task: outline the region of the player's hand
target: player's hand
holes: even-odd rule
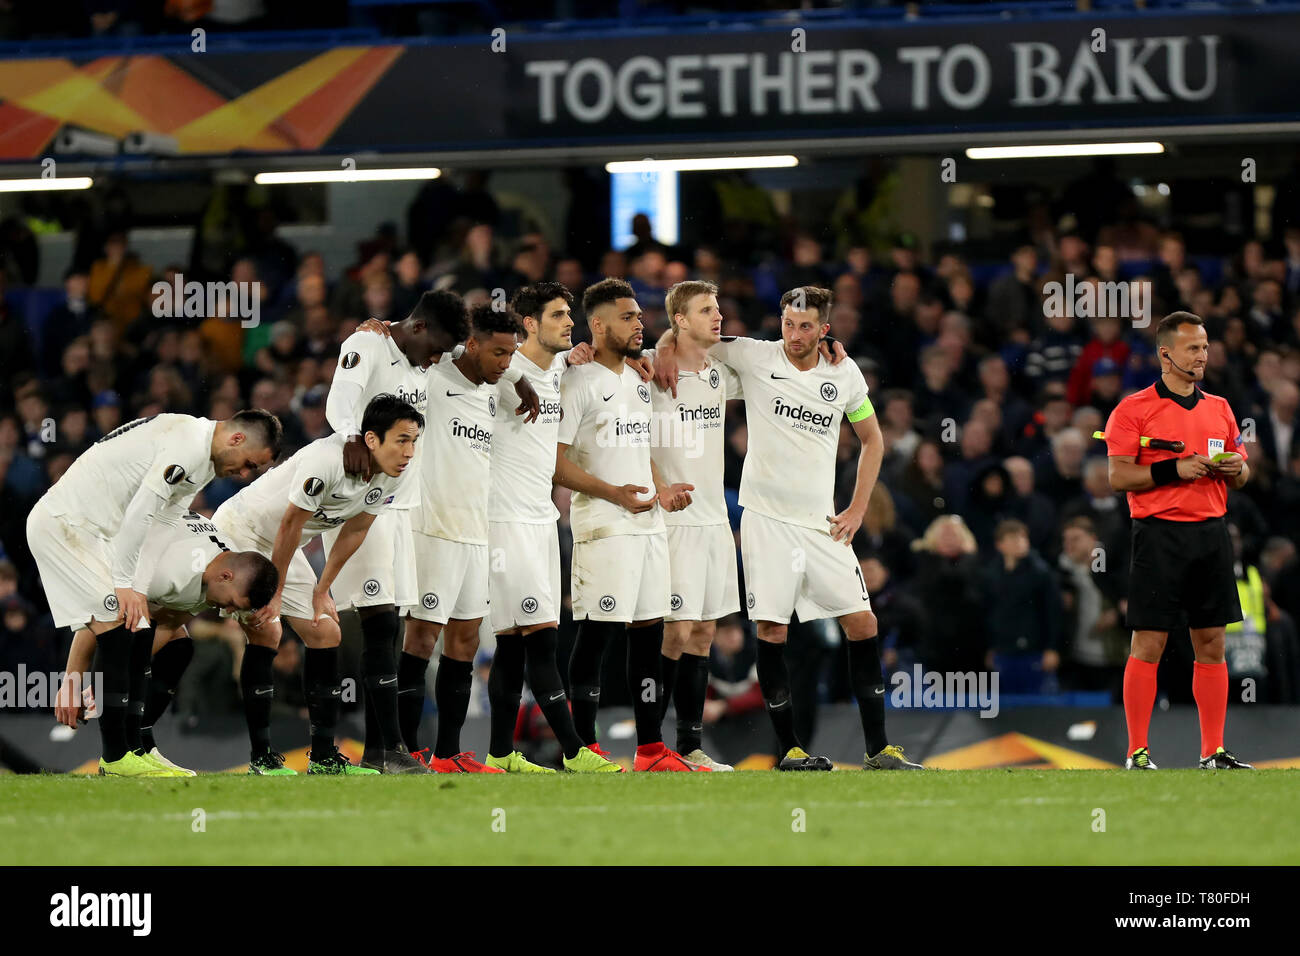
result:
[[[327,590],[323,591],[317,588],[313,590],[313,627],[318,627],[321,620],[328,618],[332,619],[335,623],[339,623],[339,618],[335,603]]]
[[[82,713],[93,701],[93,693],[90,702],[86,701],[80,690],[80,675],[66,674],[60,686],[56,699],[56,705],[54,711],[57,722],[75,730],[78,726]],[[86,693],[91,694],[88,687]]]
[[[351,436],[345,442],[343,450],[343,460],[345,472],[353,476],[360,476],[363,480],[368,482],[372,478],[371,467],[371,455],[369,450],[361,436]]]
[[[520,378],[514,386],[521,403],[514,414],[519,415],[526,415],[524,423],[531,423],[537,420],[540,413],[540,399],[537,393],[530,383],[524,378]]]
[[[628,365],[639,373],[643,381],[647,383],[652,382],[655,376],[655,369],[654,364],[648,356],[642,355],[635,359],[631,358],[626,359]]]
[[[695,486],[687,483],[675,483],[659,489],[657,497],[660,505],[666,512],[676,512],[684,509],[692,503],[691,491],[695,490]]]
[[[130,588],[115,588],[120,611],[123,615],[123,623],[129,631],[134,632],[141,629],[141,620],[145,621],[143,627],[151,627],[147,598],[142,594]]]
[[[278,592],[264,608],[254,610],[247,620],[247,626],[253,629],[260,629],[279,618],[281,606],[281,596]]]
[[[1194,454],[1177,460],[1177,472],[1180,479],[1185,480],[1193,480],[1212,474],[1214,469],[1211,460],[1202,455]]]
[[[385,322],[374,318],[370,318],[358,325],[357,330],[379,334],[390,339],[392,335],[391,330]]]
[[[833,540],[837,542],[849,542],[858,531],[862,523],[865,512],[856,512],[850,508],[829,519],[830,531]]]
[[[640,496],[647,494],[649,489],[645,487],[631,484],[615,488],[614,503],[634,514],[639,514],[651,510],[658,501],[654,496],[646,500]]]
[[[672,346],[663,346],[656,351],[653,381],[659,388],[670,391],[673,397],[677,397],[678,368],[676,363],[675,350]]]
[[[828,347],[827,339],[824,339],[819,342],[819,351],[822,357],[826,358],[832,365],[837,365],[848,356],[842,344],[837,339],[831,343],[833,348]]]
[[[594,349],[590,343],[582,342],[574,346],[569,352],[567,358],[567,364],[570,366],[577,366],[590,363],[594,358]]]
[[[1042,655],[1041,665],[1044,672],[1053,673],[1059,669],[1060,661],[1060,657],[1057,651],[1048,649],[1044,651]]]
[[[1234,477],[1240,475],[1243,468],[1244,460],[1239,453],[1231,453],[1231,457],[1222,460],[1216,463],[1211,463],[1216,475],[1227,477]]]

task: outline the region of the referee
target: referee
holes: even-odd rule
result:
[[[1180,310],[1160,321],[1156,340],[1163,374],[1155,384],[1120,401],[1106,424],[1110,483],[1113,490],[1127,492],[1132,519],[1132,558],[1127,619],[1132,632],[1131,653],[1126,665],[1123,692],[1128,732],[1127,769],[1156,769],[1148,751],[1148,729],[1157,687],[1157,668],[1170,630],[1188,625],[1195,655],[1193,690],[1200,722],[1202,769],[1252,769],[1222,747],[1229,680],[1224,651],[1226,625],[1243,620],[1234,574],[1232,547],[1224,519],[1228,488],[1240,489],[1250,477],[1242,438],[1228,401],[1199,390],[1208,356],[1208,339],[1202,318]],[[1143,447],[1143,437],[1183,441],[1186,454]]]

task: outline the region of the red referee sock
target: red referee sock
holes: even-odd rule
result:
[[[1229,678],[1226,663],[1206,664],[1195,662],[1192,686],[1200,723],[1202,757],[1213,755],[1223,744]]]
[[[1130,655],[1127,662],[1124,675],[1123,696],[1128,733],[1128,755],[1148,746],[1148,729],[1156,696],[1158,663],[1142,661]]]

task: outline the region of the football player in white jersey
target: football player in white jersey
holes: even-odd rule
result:
[[[157,524],[151,528],[142,549],[141,562],[151,568],[145,592],[154,626],[152,659],[140,730],[143,751],[171,772],[161,769],[143,776],[191,776],[195,774],[170,762],[159,750],[153,734],[154,724],[170,705],[180,678],[193,655],[193,645],[185,626],[196,615],[212,607],[236,615],[267,605],[275,593],[279,577],[271,560],[253,551],[235,552],[225,544],[217,526],[207,517],[192,512],[182,515],[175,525]],[[94,702],[92,694],[79,692],[80,675],[91,670],[95,642],[86,631],[79,633],[70,651],[67,672],[55,711],[56,720],[76,730],[83,710]]]
[[[339,612],[356,609],[363,638],[361,665],[365,712],[365,745],[361,765],[389,773],[424,773],[428,769],[406,751],[398,724],[396,643],[399,629],[398,609],[416,601],[410,510],[418,503],[418,482],[411,478],[404,486],[390,509],[377,516],[360,548],[342,568],[331,589]],[[449,351],[469,335],[468,316],[462,298],[448,291],[425,292],[407,319],[382,327],[381,334],[359,330],[344,340],[326,403],[326,417],[336,433],[347,438],[342,450],[346,473],[369,480],[370,452],[362,438],[359,422],[368,403],[378,394],[393,394],[424,414],[427,408],[427,369],[437,356]],[[322,536],[326,554],[332,550],[342,530],[333,528]],[[410,470],[417,472],[424,442],[417,442]]]
[[[558,436],[555,482],[574,491],[570,514],[574,540],[571,577],[573,616],[580,624],[570,664],[574,722],[582,742],[598,754],[595,723],[599,703],[601,657],[609,637],[626,628],[628,646],[626,672],[635,714],[637,750],[633,769],[645,771],[693,771],[698,769],[664,746],[661,733],[660,670],[664,615],[669,611],[669,565],[662,511],[677,511],[690,505],[692,485],[663,482],[650,457],[652,414],[650,388],[626,359],[641,356],[643,335],[641,312],[629,283],[608,278],[586,289],[583,300],[595,347],[594,362],[567,370],[561,378],[562,417]]]
[[[564,768],[576,772],[621,772],[621,767],[584,746],[576,731],[556,660],[561,592],[557,511],[551,497],[561,413],[561,376],[570,363],[590,361],[591,345],[572,346],[572,294],[559,282],[542,282],[517,290],[510,307],[523,328],[525,339],[512,358],[511,368],[519,369],[540,396],[540,415],[534,423],[515,413],[519,401],[512,389],[498,385],[492,445],[488,511],[490,624],[498,639],[488,681],[491,710],[491,739],[486,765],[512,772],[553,772],[525,759],[514,747],[514,733],[525,674],[534,697],[562,747]]]
[[[781,770],[833,770],[830,759],[805,753],[794,733],[784,649],[790,619],[796,611],[801,621],[837,617],[848,639],[850,679],[858,704],[867,747],[864,769],[922,769],[886,740],[883,685],[876,621],[851,541],[860,527],[883,458],[883,440],[860,368],[853,362],[830,363],[818,350],[829,329],[831,292],[814,286],[788,290],[781,299],[781,342],[728,338],[709,348],[708,356],[726,364],[739,375],[745,392],[748,441],[739,499],[742,507],[741,542],[747,608],[758,629],[758,677],[783,754]],[[854,496],[847,510],[833,515],[836,456],[842,418],[847,418],[861,442]]]
[[[719,771],[734,769],[714,760],[702,751],[703,717],[710,651],[717,619],[740,611],[735,541],[728,518],[723,486],[726,401],[744,397],[739,379],[727,365],[705,354],[720,338],[722,319],[717,300],[717,287],[710,282],[686,281],[674,285],[666,295],[666,311],[675,330],[676,393],[657,385],[652,390],[653,407],[658,423],[651,455],[664,481],[693,484],[692,507],[663,516],[667,529],[671,583],[670,605],[664,628],[662,705],[665,715],[671,698],[677,713],[676,748],[685,761]]]
[[[282,430],[277,417],[261,410],[246,410],[223,422],[176,414],[164,414],[123,424],[87,449],[34,507],[26,520],[27,537],[56,626],[87,633],[80,640],[98,643],[105,695],[98,724],[103,741],[101,772],[113,775],[136,775],[158,766],[141,748],[140,730],[152,643],[146,591],[149,569],[140,565],[140,551],[147,534],[155,524],[172,524],[187,511],[196,493],[215,477],[251,476],[277,457]]]
[[[471,333],[460,358],[441,360],[428,371],[429,423],[423,439],[427,446],[418,471],[420,501],[412,516],[418,601],[407,610],[403,649],[398,668],[398,703],[402,737],[409,750],[436,772],[503,772],[479,762],[472,752],[461,751],[460,735],[470,699],[479,627],[488,610],[488,501],[490,465],[498,382],[502,380],[517,346],[518,324],[510,313],[482,305],[470,314]],[[426,671],[440,634],[444,642],[434,683],[439,725],[432,755],[419,746],[418,731],[424,703]]]
[[[371,458],[369,480],[345,474],[342,451],[347,436],[337,434],[317,440],[222,504],[213,519],[233,548],[257,551],[271,559],[279,575],[279,588],[269,604],[241,622],[247,639],[240,680],[251,744],[250,774],[272,775],[292,773],[271,746],[269,720],[273,692],[272,669],[282,631],[280,609],[305,645],[304,680],[311,723],[310,774],[376,774],[377,770],[354,766],[336,749],[334,737],[341,701],[338,668],[338,648],[341,638],[336,609],[328,591],[338,573],[362,543],[375,518],[395,502],[423,425],[423,415],[393,395],[378,395],[368,403],[360,427]],[[301,549],[323,532],[337,526],[342,529],[318,580]]]

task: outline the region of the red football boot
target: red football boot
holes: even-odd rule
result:
[[[656,745],[648,745],[644,748],[638,746],[634,764],[634,770],[656,772],[668,771],[689,772],[709,771],[709,768],[697,766],[686,762],[679,754],[669,749],[663,743]]]
[[[450,758],[439,758],[431,756],[428,762],[429,769],[434,772],[441,773],[504,773],[505,771],[497,768],[489,767],[475,759],[475,752],[462,752]]]

